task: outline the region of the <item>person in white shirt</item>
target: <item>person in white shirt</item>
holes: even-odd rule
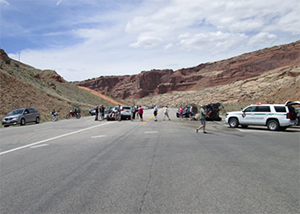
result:
[[[164,116],[163,120],[165,121],[165,117],[167,117],[170,121],[171,119],[169,117],[168,113],[169,109],[168,111],[168,106],[165,106],[164,112]]]

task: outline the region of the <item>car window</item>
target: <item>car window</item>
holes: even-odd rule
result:
[[[14,110],[8,113],[8,116],[22,114],[23,113],[23,109],[16,109],[18,110]]]
[[[37,111],[33,108],[29,108],[28,111],[29,109],[29,113],[35,113]]]
[[[24,112],[24,114],[28,114],[29,112],[27,108]]]
[[[256,106],[255,111],[256,112],[270,112],[270,106]]]
[[[274,106],[276,112],[286,112],[286,107],[284,106]]]
[[[256,106],[251,106],[249,107],[244,110],[244,112],[254,112]]]
[[[129,109],[130,111],[130,107],[123,107],[123,109]]]

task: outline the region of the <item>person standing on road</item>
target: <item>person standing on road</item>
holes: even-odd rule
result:
[[[199,113],[200,118],[200,122],[202,124],[196,129],[196,133],[198,133],[198,132],[202,127],[203,129],[203,133],[207,133],[205,130],[206,123],[205,118],[205,117],[209,116],[205,113],[206,106],[201,105]]]
[[[131,120],[132,122],[135,118],[135,116],[136,112],[134,111],[136,111],[134,106],[132,106],[131,109]]]
[[[118,105],[118,120],[120,123],[122,118],[121,111],[121,105]]]
[[[190,108],[190,122],[192,120],[193,116],[193,105],[191,105]]]
[[[98,106],[96,106],[95,111],[95,121],[98,121],[98,113],[99,109]]]
[[[164,112],[164,116],[163,121],[165,121],[165,117],[167,117],[170,121],[171,119],[169,117],[168,110],[169,112],[168,106],[165,106]]]
[[[100,113],[100,120],[101,122],[104,118],[104,116],[105,108],[102,104],[99,109]]]
[[[143,110],[142,106],[139,106],[138,113],[141,121],[143,121]]]
[[[157,118],[158,108],[155,103],[154,105],[154,112],[153,113],[155,118],[155,122],[157,122]]]
[[[179,119],[180,117],[183,122],[183,108],[181,106],[179,109]]]

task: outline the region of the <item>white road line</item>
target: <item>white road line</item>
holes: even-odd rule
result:
[[[148,133],[158,133],[158,131],[146,131],[145,133],[147,134]]]
[[[30,144],[16,148],[2,152],[1,151],[0,156],[2,155],[16,151],[30,147],[47,142],[53,140],[57,139],[71,135],[81,132],[91,129],[108,124],[111,124],[109,123],[104,123],[94,126],[83,129],[76,131],[65,134],[51,138],[40,141]]]
[[[31,148],[37,148],[47,146],[50,144],[41,144],[39,145],[38,145],[30,147]]]
[[[106,135],[101,135],[97,136],[93,136],[90,138],[97,138],[106,137]]]

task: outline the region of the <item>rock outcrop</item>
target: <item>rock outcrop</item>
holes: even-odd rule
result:
[[[205,63],[194,67],[181,69],[174,71],[169,69],[163,70],[158,70],[144,71],[136,75],[116,76],[103,76],[79,82],[75,82],[78,86],[82,86],[104,93],[108,93],[115,97],[125,99],[137,99],[153,95],[163,94],[175,91],[189,91],[202,90],[209,87],[224,85],[259,76],[267,72],[287,68],[291,68],[300,65],[300,41],[289,44],[267,48],[224,60],[210,63]]]

